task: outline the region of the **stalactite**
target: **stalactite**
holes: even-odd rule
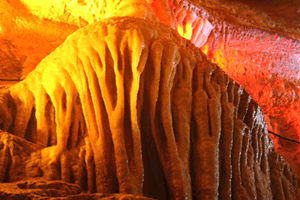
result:
[[[55,51],[43,60],[37,68],[22,82],[10,88],[1,97],[1,126],[11,130],[17,136],[25,138],[28,130],[35,129],[38,136],[31,141],[41,146],[39,162],[28,159],[32,163],[40,163],[39,169],[44,179],[71,182],[90,193],[125,193],[153,195],[150,180],[159,180],[157,184],[168,190],[163,194],[155,194],[158,199],[168,198],[173,199],[270,199],[275,196],[285,198],[294,198],[297,192],[292,173],[289,168],[281,166],[279,157],[272,149],[272,144],[266,133],[266,127],[261,110],[244,89],[232,80],[217,66],[213,64],[192,44],[183,42],[174,30],[139,19],[127,17],[110,19],[84,27],[70,37]],[[13,176],[19,163],[14,151],[13,142],[5,144],[0,143],[0,153],[4,158],[0,160],[0,172],[7,173],[15,180],[20,176]],[[160,173],[150,178],[156,170]],[[7,181],[0,175],[0,181]],[[281,193],[289,188],[291,192]]]
[[[197,9],[192,5],[185,1],[181,1],[177,6],[173,3],[169,3],[170,7],[173,8],[173,15],[175,23],[175,27],[179,34],[183,37],[191,41],[195,46],[199,48],[203,46],[206,42],[211,32],[214,27],[212,25],[208,20],[201,17],[197,16],[195,9]]]

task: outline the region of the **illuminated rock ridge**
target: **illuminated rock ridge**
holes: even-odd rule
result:
[[[204,20],[197,18],[199,26],[208,26],[197,29],[194,36],[190,35],[196,46],[180,37],[172,28],[178,28],[188,15],[181,4],[177,13],[176,22],[168,21],[163,26],[147,8],[125,17],[119,13],[116,17],[105,19],[83,27],[67,38],[65,42],[43,60],[25,80],[7,89],[1,90],[0,118],[0,128],[8,132],[0,132],[0,182],[6,182],[0,185],[0,198],[22,198],[65,197],[72,196],[84,198],[144,198],[140,196],[162,199],[293,199],[298,198],[299,190],[298,181],[290,168],[281,157],[275,152],[273,144],[267,133],[267,129],[262,112],[258,106],[241,86],[231,79],[217,66],[211,63],[197,47],[201,46],[207,38],[212,27]],[[205,31],[204,40],[194,39],[202,36]]]
[[[214,199],[243,198],[253,199],[292,198],[298,195],[298,183],[290,169],[276,152],[268,135],[262,113],[257,105],[242,88],[231,79],[218,67],[207,60],[203,53],[192,44],[181,39],[174,30],[160,24],[131,17],[127,18],[113,18],[84,27],[71,36],[58,48],[43,60],[31,74],[23,81],[2,92],[2,110],[6,110],[1,127],[15,135],[1,133],[1,174],[9,174],[2,176],[1,181],[10,182],[29,179],[60,180],[77,184],[82,192],[117,193],[127,193],[147,196],[160,199],[193,198],[199,199],[208,198]],[[17,145],[13,143],[20,140],[17,144],[31,142],[32,151],[23,152],[22,161],[16,152]],[[17,135],[27,140],[14,139]]]

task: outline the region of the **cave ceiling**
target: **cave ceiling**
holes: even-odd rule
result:
[[[61,5],[58,3],[43,3],[43,1],[26,1],[15,0],[11,1],[2,1],[0,5],[1,14],[0,19],[1,69],[0,78],[5,79],[19,79],[23,78],[47,55],[63,42],[65,38],[79,28],[100,19],[95,13],[97,9],[93,7],[92,3],[86,3],[86,1],[72,1],[66,6],[66,1],[62,1]],[[253,1],[243,0],[214,0],[210,1],[198,0],[188,0],[188,4],[200,8],[199,15],[212,21],[217,19],[218,23],[222,21],[240,26],[248,26],[280,34],[296,40],[300,40],[300,3],[294,0],[281,1],[279,0],[257,0]]]

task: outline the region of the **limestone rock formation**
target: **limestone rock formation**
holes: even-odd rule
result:
[[[222,68],[227,74],[244,87],[261,107],[268,122],[269,129],[281,135],[299,141],[300,123],[298,118],[300,105],[299,94],[299,62],[300,58],[299,29],[299,19],[296,11],[300,4],[294,0],[283,3],[279,10],[274,11],[273,6],[268,8],[273,12],[264,12],[251,6],[236,1],[222,0],[212,0],[208,1],[198,0],[122,1],[123,6],[114,7],[118,4],[113,0],[106,1],[88,0],[30,1],[0,1],[0,9],[2,13],[0,17],[0,79],[19,79],[26,76],[44,57],[55,49],[70,34],[79,28],[103,19],[113,16],[125,16],[130,15],[150,18],[154,20],[158,20],[170,27],[175,29],[198,47],[203,45],[209,36],[208,42],[202,49],[210,59]],[[300,168],[300,161],[297,145],[275,137],[274,139],[276,148],[295,170]],[[281,18],[284,11],[287,6],[291,7],[286,12],[288,16],[294,16],[295,20],[291,19],[287,21]],[[211,22],[214,28],[213,33],[209,34],[212,27]],[[145,9],[147,2],[150,8]],[[254,4],[260,1],[250,1]],[[134,9],[140,12],[133,13]]]
[[[222,6],[218,6],[219,0],[206,1],[208,2],[201,1],[201,5],[207,10],[206,14],[215,28],[203,49],[211,60],[219,66],[232,78],[246,89],[254,100],[258,103],[262,110],[268,123],[268,129],[282,136],[298,141],[300,140],[300,122],[299,118],[300,112],[300,92],[299,88],[300,60],[299,24],[289,23],[282,20],[276,22],[265,13],[254,8],[237,2],[227,3]],[[299,145],[274,136],[274,141],[276,149],[297,172],[300,168]],[[282,4],[289,4],[285,1],[281,1]],[[298,2],[294,1],[294,3],[300,6]],[[297,5],[291,5],[293,9]]]
[[[1,154],[0,181],[3,182],[12,182],[23,179],[27,177],[38,177],[42,175],[42,172],[40,171],[39,164],[40,159],[38,155],[39,155],[39,151],[41,147],[33,143],[27,141],[22,138],[14,136],[8,133],[0,131],[0,136]]]
[[[15,1],[7,1],[5,0],[0,2],[0,50],[0,79],[20,79],[24,77],[37,66],[40,61],[62,43],[68,35],[72,34],[78,27],[62,23],[45,20],[40,19],[30,13],[28,9],[19,0]]]
[[[95,199],[96,200],[101,199],[105,200],[112,199],[124,199],[151,200],[152,198],[129,194],[102,194],[98,193],[94,194],[90,194],[80,193],[81,192],[80,188],[76,185],[67,183],[62,181],[54,181],[32,180],[25,181],[21,181],[10,183],[0,183],[0,199],[33,199],[40,200],[44,199],[69,200],[74,200],[78,199],[87,200]]]
[[[23,181],[32,178],[44,181],[60,180],[78,185],[63,185],[67,188],[76,188],[74,193],[54,191],[59,196],[88,192],[134,194],[160,199],[294,199],[299,196],[298,181],[290,168],[275,151],[272,141],[268,135],[262,111],[245,90],[231,79],[217,66],[211,63],[201,51],[192,44],[178,36],[175,31],[159,23],[131,17],[112,18],[86,26],[67,38],[65,42],[42,61],[32,73],[23,81],[1,92],[0,101],[1,128],[13,134],[3,133],[0,141],[2,178],[3,182]],[[29,144],[33,147],[21,154],[26,167],[20,167],[16,177],[14,169],[20,158],[15,153],[15,141],[22,141],[25,146]],[[42,183],[22,182],[18,187],[37,185]],[[47,187],[46,193],[53,190],[52,186]],[[54,185],[64,184],[56,181]]]
[[[21,181],[10,183],[1,183],[0,186],[0,198],[5,199],[42,199],[48,197],[66,197],[66,196],[79,194],[80,190],[80,189],[77,185],[71,184],[66,183],[61,181],[46,181],[32,180],[29,180],[25,181]]]

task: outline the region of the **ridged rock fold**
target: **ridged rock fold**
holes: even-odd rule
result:
[[[247,92],[231,79],[217,66],[211,63],[202,52],[189,42],[179,37],[175,31],[159,23],[153,23],[137,18],[125,17],[109,19],[86,26],[67,38],[65,42],[43,60],[26,79],[2,92],[0,99],[1,128],[16,135],[5,134],[11,137],[17,136],[37,145],[37,149],[32,150],[31,156],[27,156],[27,163],[33,163],[40,173],[23,172],[23,177],[14,177],[12,171],[14,145],[8,145],[7,139],[0,140],[1,159],[0,164],[0,181],[7,182],[36,177],[48,180],[59,180],[77,184],[83,191],[103,193],[124,193],[142,195],[160,199],[249,199],[296,198],[299,194],[298,182],[291,170],[274,150],[273,144],[267,133],[266,124],[260,109]]]

